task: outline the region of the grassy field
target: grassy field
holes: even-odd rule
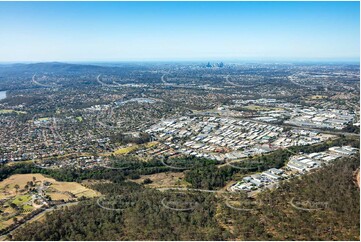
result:
[[[21,196],[16,196],[16,198],[11,202],[17,205],[18,206],[22,204],[30,201],[31,200],[31,196],[29,195],[19,195]]]
[[[251,111],[264,111],[279,110],[284,110],[281,108],[269,107],[254,105],[246,105],[248,106],[244,106],[243,108]]]
[[[79,116],[75,118],[80,122],[84,121],[83,120],[83,118]]]
[[[127,154],[136,150],[139,148],[139,145],[133,145],[128,147],[117,149],[119,150],[114,151],[114,153],[112,154],[117,155]]]
[[[145,148],[150,148],[158,144],[158,142],[156,141],[151,141],[153,142],[149,142],[145,144],[144,145]]]
[[[78,183],[74,182],[56,182],[52,184],[51,187],[55,189],[59,192],[62,193],[66,192],[70,192],[76,196],[77,197],[85,196],[86,197],[95,197],[100,195],[99,193],[93,190],[87,188]]]
[[[26,210],[32,210],[33,208],[33,206],[28,204],[27,204],[23,206],[23,209]]]
[[[158,142],[156,141],[151,141],[153,142],[148,142],[144,144],[140,145],[135,144],[131,146],[121,148],[113,152],[114,155],[121,155],[130,153],[142,148],[150,148],[158,144]]]
[[[69,200],[69,195],[55,192],[47,192],[48,195],[54,200],[62,200],[66,201]]]
[[[6,114],[16,112],[14,113],[21,114],[26,114],[26,112],[13,110],[9,109],[0,109],[0,114]]]

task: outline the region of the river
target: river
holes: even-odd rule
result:
[[[0,91],[0,100],[7,98],[6,97],[6,91]]]

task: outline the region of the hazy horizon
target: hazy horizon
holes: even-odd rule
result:
[[[70,64],[105,64],[138,63],[209,63],[217,63],[221,62],[233,64],[232,63],[246,64],[249,63],[256,63],[265,64],[269,63],[272,64],[303,63],[323,63],[328,64],[339,63],[356,64],[360,64],[360,59],[298,59],[300,60],[294,59],[220,59],[222,58],[214,59],[209,59],[203,58],[205,59],[165,59],[159,60],[155,59],[151,60],[114,60],[90,60],[86,61],[64,60],[58,60],[36,61],[0,61],[0,65],[23,64],[59,63]]]

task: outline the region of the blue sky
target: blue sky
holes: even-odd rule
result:
[[[30,61],[116,61],[139,60],[202,60],[213,59],[226,60],[230,59],[249,60],[359,60],[360,44],[360,9],[359,2],[0,2],[0,61],[5,62]]]

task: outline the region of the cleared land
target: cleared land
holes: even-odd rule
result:
[[[13,110],[9,109],[0,109],[0,114],[6,114],[16,112],[14,113],[21,114],[26,114],[26,112]]]
[[[122,155],[130,153],[135,151],[141,148],[150,148],[158,144],[158,142],[154,141],[150,142],[148,142],[144,144],[140,145],[135,144],[127,147],[123,147],[113,152],[114,155]]]
[[[10,177],[0,182],[0,199],[8,198],[8,197],[16,195],[22,191],[29,181],[35,181],[36,185],[45,181],[52,183],[49,187],[54,189],[50,189],[50,193],[58,192],[59,193],[69,192],[73,194],[78,197],[81,196],[92,197],[101,195],[95,191],[85,187],[78,183],[74,182],[61,182],[54,180],[56,179],[46,177],[41,174],[18,174]],[[15,186],[16,184],[20,186],[17,194]]]
[[[78,183],[74,182],[58,182],[54,180],[49,182],[54,183],[50,186],[55,189],[59,192],[69,192],[73,194],[77,197],[85,196],[86,197],[93,197],[101,195],[99,193],[95,191],[85,187]]]
[[[100,196],[100,193],[85,187],[79,183],[73,182],[61,182],[54,180],[56,179],[46,177],[41,174],[16,174],[0,182],[0,211],[3,211],[0,215],[0,229],[7,227],[13,223],[14,223],[14,219],[20,219],[40,206],[33,204],[33,195],[41,193],[48,196],[53,200],[62,200],[67,201],[71,199],[73,200],[83,196],[86,197],[91,197]],[[30,185],[31,182],[34,185]],[[30,191],[32,189],[35,191]]]
[[[247,105],[243,107],[242,108],[252,111],[264,111],[279,110],[283,110],[282,108],[270,107],[255,105]]]
[[[328,97],[329,96],[319,95],[314,95],[310,97],[310,99],[315,100],[320,99],[324,99]]]
[[[145,181],[143,180],[149,179],[153,182],[145,185],[152,188],[161,188],[177,186],[178,187],[185,187],[190,183],[187,183],[184,179],[184,173],[170,172],[162,172],[164,173],[160,173],[149,175],[145,175],[141,176],[141,178],[133,180],[131,181],[141,184]]]
[[[115,151],[114,150],[114,155],[118,155],[127,154],[136,150],[139,148],[139,145],[132,145],[132,146],[121,148]]]

